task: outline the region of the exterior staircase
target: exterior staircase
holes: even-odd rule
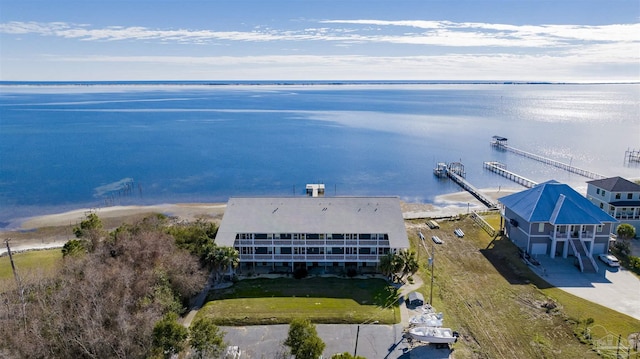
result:
[[[570,244],[576,257],[578,261],[581,272],[598,272],[598,267],[593,258],[588,252],[583,242],[579,239],[571,239]]]

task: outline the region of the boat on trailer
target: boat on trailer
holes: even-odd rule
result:
[[[457,341],[457,333],[453,332],[450,328],[448,328],[422,326],[420,327],[416,327],[409,329],[409,334],[412,339],[420,341],[425,342],[436,344],[446,344],[453,343]]]
[[[410,318],[409,323],[410,325],[417,326],[438,327],[442,327],[443,323],[443,313],[424,313],[424,314],[414,316],[414,317]]]

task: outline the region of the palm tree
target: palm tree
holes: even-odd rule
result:
[[[416,255],[416,251],[409,249],[398,252],[398,257],[401,264],[401,273],[400,281],[406,275],[410,276],[416,273],[419,268],[419,264]]]
[[[387,253],[386,255],[380,258],[380,262],[379,266],[380,270],[385,276],[390,277],[393,282],[394,266],[395,255],[392,253]]]
[[[206,247],[205,261],[210,265],[215,274],[217,280],[219,280],[219,275],[227,271],[231,268],[236,268],[239,263],[239,252],[232,247],[224,246],[217,246],[213,244]]]

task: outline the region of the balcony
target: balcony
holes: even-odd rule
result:
[[[378,241],[376,240],[360,240],[359,243],[360,246],[378,246]]]

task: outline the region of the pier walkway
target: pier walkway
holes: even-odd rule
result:
[[[569,172],[574,173],[592,179],[602,179],[606,178],[605,176],[586,170],[558,161],[512,147],[507,144],[507,139],[499,136],[494,136],[491,145],[497,149],[504,150],[547,164],[563,169]]]
[[[535,187],[538,183],[521,176],[506,169],[506,165],[502,164],[503,163],[492,161],[494,162],[484,162],[483,167],[506,178],[511,180],[525,187],[530,188]]]
[[[434,168],[434,175],[441,177],[447,177],[451,179],[481,202],[483,204],[489,208],[497,208],[498,204],[494,203],[493,200],[486,196],[470,183],[464,179],[465,173],[463,164],[459,162],[455,162],[448,164],[442,163],[438,163],[436,168]]]
[[[628,163],[635,162],[640,163],[640,150],[635,150],[627,149],[629,150],[625,151],[625,161]]]

